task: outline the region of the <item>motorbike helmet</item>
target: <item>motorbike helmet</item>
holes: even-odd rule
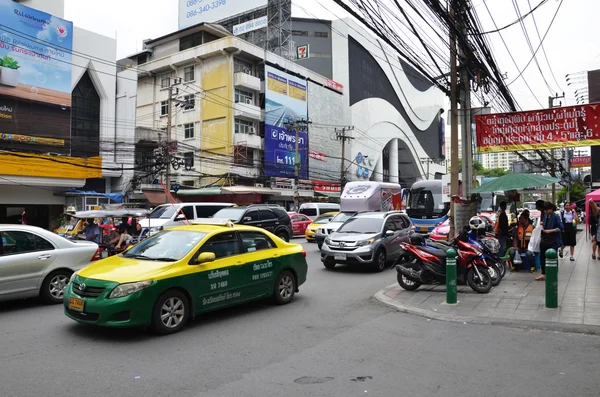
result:
[[[481,230],[485,230],[486,228],[485,222],[479,217],[477,216],[473,216],[469,221],[469,223],[470,229],[476,231]]]
[[[414,234],[410,235],[410,240],[411,244],[420,246],[424,246],[425,244],[425,239],[422,235],[417,233],[412,233]]]

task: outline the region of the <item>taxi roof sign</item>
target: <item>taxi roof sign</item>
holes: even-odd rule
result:
[[[234,223],[229,219],[225,218],[199,218],[197,219],[192,221],[191,224],[196,225],[210,225],[219,226],[234,227]]]

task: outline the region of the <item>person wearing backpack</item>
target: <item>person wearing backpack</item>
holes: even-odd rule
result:
[[[563,236],[562,234],[563,245],[561,249],[561,257],[563,256],[563,252],[566,247],[570,247],[570,261],[574,261],[574,251],[576,244],[576,224],[579,223],[579,217],[576,210],[572,209],[571,203],[564,203],[564,210],[561,211],[561,220],[564,226]]]

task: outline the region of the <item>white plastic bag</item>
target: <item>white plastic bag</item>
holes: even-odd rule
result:
[[[535,252],[533,253],[540,252],[541,234],[543,230],[543,226],[540,224],[533,230],[532,234],[528,247],[528,251]]]
[[[514,253],[513,264],[518,265],[522,264],[522,261],[521,256],[518,250],[515,250]]]

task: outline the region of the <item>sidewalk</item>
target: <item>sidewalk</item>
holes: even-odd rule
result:
[[[567,247],[565,257],[559,260],[559,309],[545,309],[545,282],[533,280],[538,275],[522,272],[512,273],[508,272],[499,285],[486,294],[478,294],[467,286],[458,286],[458,305],[446,305],[445,286],[421,286],[417,291],[406,291],[396,283],[385,288],[374,295],[377,300],[398,310],[438,320],[491,324],[501,324],[518,327],[548,329],[572,332],[600,334],[600,260],[591,260],[591,240],[586,241],[585,232],[580,230],[577,235],[578,240],[575,252],[575,262],[570,262]],[[397,272],[393,269],[395,278]]]

